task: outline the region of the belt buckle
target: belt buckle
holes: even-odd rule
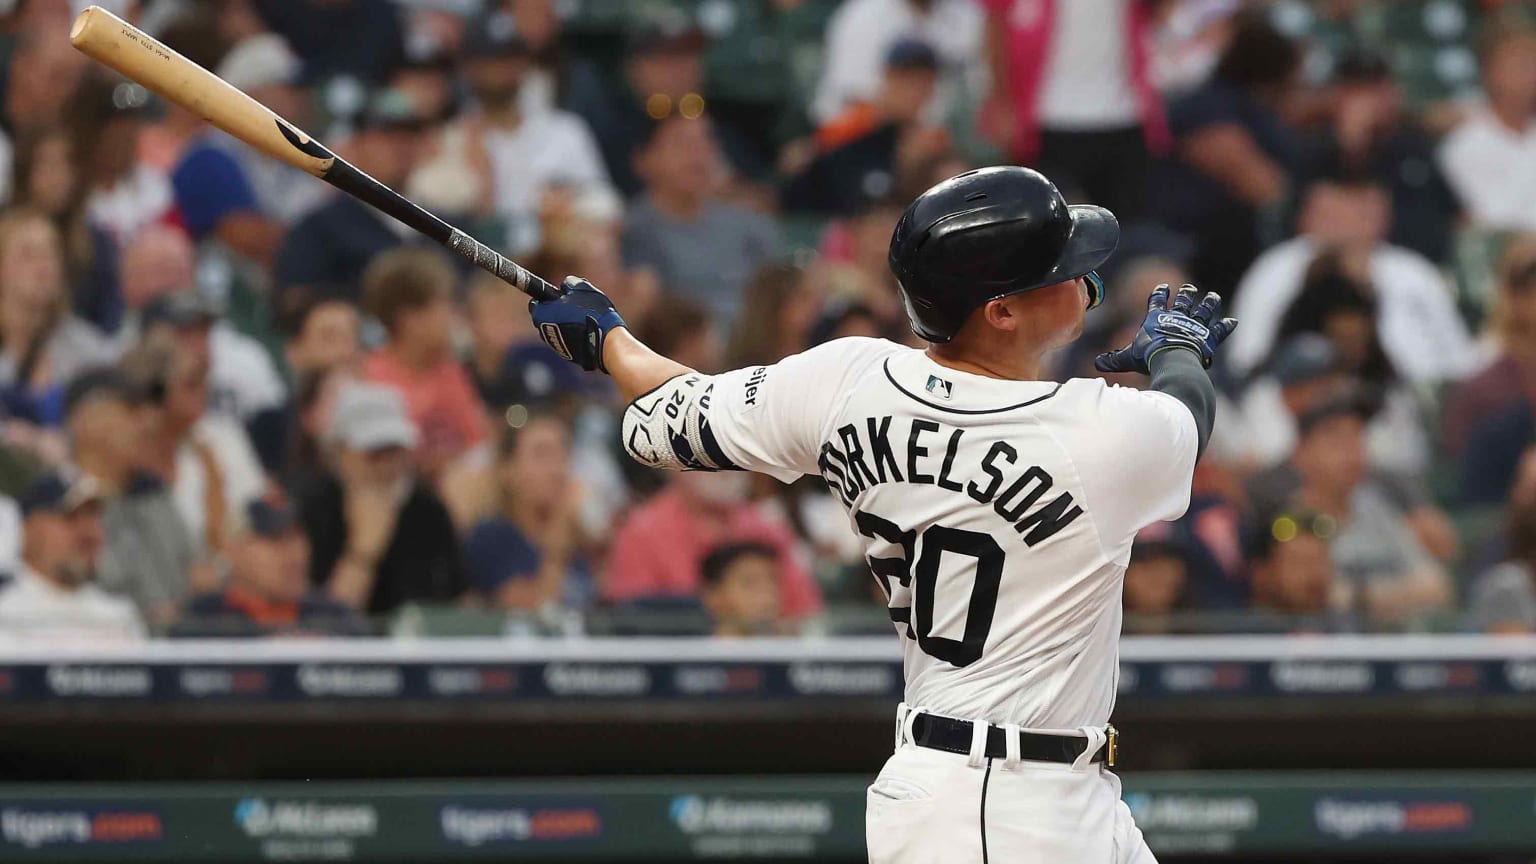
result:
[[[1106,724],[1106,766],[1111,768],[1116,766],[1118,755],[1118,732],[1112,724]]]

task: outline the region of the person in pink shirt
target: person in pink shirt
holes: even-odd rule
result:
[[[786,524],[769,519],[757,505],[747,500],[748,474],[691,472],[674,475],[664,490],[632,511],[615,536],[600,595],[609,602],[661,596],[694,596],[701,590],[701,566],[708,553],[723,543],[754,541],[777,550],[781,612],[785,619],[800,620],[821,610],[821,593],[811,573],[795,553],[796,539]]]
[[[447,467],[487,440],[485,411],[466,373],[453,355],[451,339],[455,274],[450,264],[437,251],[421,248],[404,248],[381,253],[363,274],[365,309],[381,323],[388,334],[386,342],[363,360],[362,378],[398,389],[405,397],[412,419],[422,434],[416,459],[424,476],[435,482]]]

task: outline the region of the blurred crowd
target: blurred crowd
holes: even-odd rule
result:
[[[1111,297],[1078,344],[1054,359],[1058,377],[1095,375],[1090,358],[1129,339],[1154,284],[1190,282],[1222,293],[1241,324],[1213,370],[1223,401],[1187,516],[1139,536],[1125,581],[1126,632],[1536,631],[1536,29],[1527,4],[1491,0],[351,0],[104,0],[104,4],[318,137],[357,166],[554,281],[578,273],[605,290],[648,345],[704,372],[764,364],[842,335],[880,336],[914,345],[885,260],[890,232],[907,201],[933,183],[981,164],[1039,166],[1073,200],[1114,209],[1125,239],[1106,273]],[[619,402],[608,380],[559,360],[530,328],[525,297],[364,205],[256,152],[70,49],[71,0],[0,0],[0,574],[0,639],[123,640],[159,636],[886,632],[889,622],[845,515],[816,477],[790,485],[738,473],[664,475],[633,466],[618,448]]]

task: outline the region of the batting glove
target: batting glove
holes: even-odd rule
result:
[[[593,285],[580,277],[570,276],[563,281],[559,295],[551,300],[530,300],[530,313],[543,341],[563,358],[578,364],[586,371],[603,370],[603,342],[613,328],[627,326],[609,298]]]
[[[1238,322],[1233,317],[1215,320],[1220,309],[1221,299],[1218,293],[1209,292],[1196,304],[1198,289],[1186,283],[1173,298],[1172,310],[1168,309],[1169,285],[1160,283],[1150,295],[1147,315],[1130,345],[1119,350],[1100,354],[1095,360],[1095,368],[1105,373],[1136,372],[1150,374],[1149,361],[1160,351],[1175,347],[1195,351],[1207,370],[1212,364],[1216,348],[1236,327]]]

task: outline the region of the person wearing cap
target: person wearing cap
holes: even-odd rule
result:
[[[901,38],[918,38],[934,46],[947,72],[945,89],[925,107],[928,121],[938,123],[946,119],[961,93],[972,88],[987,56],[984,34],[987,22],[982,8],[969,0],[851,0],[840,5],[826,29],[823,69],[809,111],[818,123],[834,117],[851,102],[870,99],[880,88],[882,68],[890,46]]]
[[[517,31],[515,20],[507,15],[494,15],[483,26],[468,33],[462,49],[463,68],[475,103],[473,110],[458,124],[470,147],[483,150],[492,213],[508,225],[508,244],[513,252],[529,252],[539,244],[538,217],[548,195],[563,189],[610,188],[611,184],[596,140],[584,120],[573,113],[520,98],[524,84],[534,67],[528,44]]]
[[[1358,49],[1344,53],[1334,66],[1327,118],[1328,122],[1304,171],[1313,178],[1343,181],[1369,178],[1387,190],[1393,215],[1387,240],[1438,263],[1447,260],[1462,206],[1436,160],[1434,139],[1413,116],[1403,110],[1401,89],[1385,56]]]
[[[1283,343],[1265,367],[1262,375],[1250,380],[1231,410],[1223,413],[1223,422],[1213,434],[1212,447],[1226,461],[1256,469],[1268,468],[1284,461],[1294,449],[1296,440],[1296,418],[1312,406],[1347,391],[1352,382],[1341,367],[1337,351],[1330,340],[1321,334],[1308,332],[1296,335]]]
[[[72,155],[77,165],[82,166],[81,193],[90,223],[113,237],[119,249],[142,229],[156,224],[175,220],[175,192],[165,172],[138,159],[138,148],[150,99],[147,89],[116,76],[86,75],[65,106],[63,116],[71,131]]]
[[[309,576],[310,545],[293,504],[280,499],[257,498],[248,501],[237,516],[229,545],[229,576],[224,589],[195,596],[187,604],[168,635],[181,638],[248,638],[278,636],[368,636],[374,632],[355,610],[310,585]]]
[[[274,33],[261,33],[244,38],[229,49],[215,71],[218,76],[301,129],[311,129],[314,117],[310,95],[302,85],[304,66],[283,37]],[[260,212],[270,215],[285,225],[290,225],[324,201],[327,188],[305,172],[253,150],[250,146],[226,136],[219,136],[213,143],[227,145],[244,171]]]
[[[1449,575],[1427,546],[1412,516],[1414,509],[1411,496],[1367,472],[1366,427],[1374,408],[1370,400],[1353,393],[1323,401],[1304,412],[1298,420],[1298,443],[1288,463],[1253,477],[1248,484],[1248,495],[1260,525],[1291,507],[1302,506],[1331,518],[1338,529],[1329,549],[1338,578],[1359,598],[1355,608],[1373,627],[1389,629],[1404,626],[1445,609],[1454,600]]]
[[[75,465],[96,483],[105,506],[106,551],[100,563],[99,582],[107,590],[130,597],[150,626],[160,628],[172,621],[180,604],[195,590],[210,588],[217,575],[182,517],[167,486],[146,469],[154,415],[141,384],[118,369],[108,368],[81,375],[66,392],[66,427],[71,441]]]
[[[369,261],[381,252],[418,240],[419,235],[399,222],[351,196],[333,191],[327,200],[293,225],[284,237],[274,265],[274,280],[278,289],[277,304],[287,305],[289,291],[312,295],[336,292],[353,301],[360,299],[360,278]],[[425,118],[408,94],[384,87],[370,95],[355,132],[335,148],[360,169],[390,188],[401,189],[418,160]]]
[[[409,602],[448,603],[460,597],[470,585],[452,518],[442,500],[414,476],[413,453],[422,440],[401,394],[392,387],[355,382],[338,391],[327,434],[330,469],[293,490],[312,550],[309,570],[310,580],[340,602],[371,615],[388,614]]]
[[[926,189],[926,179],[915,180],[902,176],[951,150],[951,136],[943,126],[926,121],[922,110],[936,89],[939,78],[938,56],[930,44],[906,37],[893,43],[887,53],[881,89],[868,100],[856,101],[818,128],[815,138],[819,154],[782,190],[781,203],[786,210],[851,215],[868,203],[892,195],[900,195],[899,189],[911,186]]]
[[[145,627],[131,601],[107,592],[94,583],[106,544],[102,497],[94,481],[86,476],[71,476],[49,473],[35,480],[20,499],[23,538],[21,567],[0,591],[0,640],[47,641],[62,645],[78,645],[83,643],[136,641],[145,637]]]

